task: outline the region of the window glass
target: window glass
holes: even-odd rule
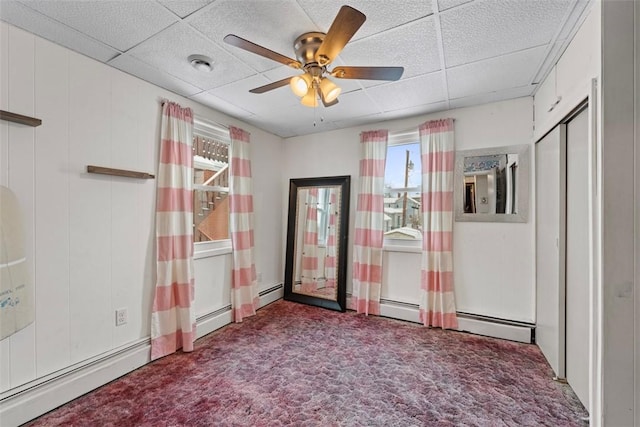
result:
[[[422,238],[422,230],[420,210],[421,198],[421,192],[420,188],[421,180],[420,142],[413,142],[408,144],[396,145],[389,143],[385,168],[384,211],[384,223],[385,239],[419,240]]]
[[[193,213],[194,243],[229,239],[229,178],[228,171],[229,139],[227,130],[196,119],[194,124],[193,141],[193,176],[194,200]]]

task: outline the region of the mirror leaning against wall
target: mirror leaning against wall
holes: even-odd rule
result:
[[[290,179],[290,184],[285,271],[284,299],[309,304],[340,311],[346,311],[346,267],[349,209],[350,176]]]
[[[518,145],[472,150],[462,150],[456,152],[454,183],[454,205],[456,221],[489,222],[527,222],[528,214],[530,164],[529,145]]]

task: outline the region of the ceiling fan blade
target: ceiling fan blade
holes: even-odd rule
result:
[[[229,34],[223,38],[226,43],[272,60],[278,62],[296,69],[300,69],[303,65],[298,61],[285,56],[237,36],[233,34]]]
[[[400,79],[404,71],[404,67],[354,67],[346,66],[344,67],[337,67],[330,73],[333,77],[345,79],[384,80],[395,81]]]
[[[322,66],[326,65],[333,61],[339,54],[345,46],[366,20],[366,16],[359,11],[349,6],[343,5],[328,31],[323,42],[316,53],[316,61]]]
[[[291,77],[289,77],[260,87],[258,87],[250,90],[249,92],[259,94],[284,86],[288,85],[290,81]]]

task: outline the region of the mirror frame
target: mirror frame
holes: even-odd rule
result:
[[[518,145],[485,148],[483,149],[464,150],[456,151],[455,157],[454,180],[454,202],[455,220],[459,222],[494,222],[517,223],[524,223],[528,222],[530,178],[530,146],[526,144]],[[518,196],[517,205],[517,213],[513,214],[491,213],[464,213],[464,159],[467,157],[500,155],[504,154],[518,154],[517,184],[517,192]]]
[[[286,254],[284,288],[284,299],[344,312],[346,308],[346,279],[348,243],[348,235],[350,192],[350,176],[333,176],[335,177],[301,178],[290,179]],[[297,202],[298,189],[312,187],[326,187],[329,186],[340,186],[340,214],[338,222],[340,234],[336,236],[338,246],[336,279],[337,297],[336,301],[299,293],[293,292],[294,272],[295,259],[294,254],[295,249]]]

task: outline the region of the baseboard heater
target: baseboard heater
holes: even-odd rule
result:
[[[458,330],[470,333],[526,343],[535,343],[535,325],[528,323],[508,320],[462,312],[457,312],[459,326]],[[381,303],[380,312],[381,316],[418,323],[420,323],[419,316],[419,308],[418,304],[414,304],[386,299],[381,299]]]
[[[0,425],[4,427],[18,426],[99,387],[112,381],[150,362],[150,337],[145,337],[121,347],[78,363],[56,372],[4,392],[0,394]],[[196,319],[197,338],[200,338],[232,322],[231,304],[228,304],[214,311],[201,316]],[[283,297],[283,284],[281,283],[259,292],[260,308],[261,308]]]

